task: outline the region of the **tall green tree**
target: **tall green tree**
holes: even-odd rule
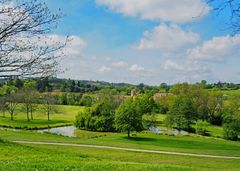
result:
[[[120,107],[116,110],[115,119],[115,126],[117,130],[123,132],[127,132],[128,137],[130,137],[130,132],[133,131],[139,132],[143,130],[143,119],[142,121],[143,114],[139,106],[134,99],[135,98],[130,98],[128,99],[120,105]]]
[[[176,97],[170,110],[168,113],[167,122],[168,120],[168,125],[171,127],[173,127],[179,130],[182,130],[191,131],[191,124],[192,124],[196,121],[197,117],[196,111],[194,107],[193,103],[189,97],[183,95],[179,95],[181,96]]]

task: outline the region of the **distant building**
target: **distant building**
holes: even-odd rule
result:
[[[135,89],[134,89],[132,90],[131,91],[131,97],[133,97],[137,96],[137,93]]]
[[[167,97],[173,95],[172,93],[157,93],[155,94],[154,94],[153,98],[155,99],[153,100],[158,100],[164,97]]]

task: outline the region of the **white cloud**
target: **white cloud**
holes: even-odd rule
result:
[[[118,67],[121,68],[129,66],[127,65],[129,64],[123,61],[115,61],[117,62],[113,62],[111,65],[114,67]]]
[[[106,66],[102,66],[101,69],[100,67],[98,71],[101,73],[106,73],[111,71],[112,69],[111,68]]]
[[[163,66],[164,69],[167,70],[183,70],[183,66],[182,66],[171,60],[167,60],[167,62],[166,60]]]
[[[171,51],[175,51],[183,47],[188,45],[197,43],[199,41],[200,37],[199,35],[190,31],[184,31],[178,26],[173,24],[169,26],[165,24],[161,24],[150,31],[145,31],[143,38],[140,40],[140,44],[138,45],[138,49],[145,50],[152,50]]]
[[[133,72],[138,72],[146,70],[145,69],[145,68],[139,65],[135,64],[134,64],[128,69]]]
[[[71,36],[70,39],[71,40],[68,45],[64,48],[66,55],[71,56],[76,56],[81,54],[83,49],[87,46],[87,43],[81,38],[77,36]]]
[[[215,37],[211,40],[204,42],[202,46],[199,46],[195,48],[188,50],[188,58],[192,60],[201,61],[221,61],[221,60],[235,56],[239,56],[240,54],[240,35],[237,35],[232,37],[230,36]]]
[[[208,14],[210,10],[210,8],[206,3],[205,1],[201,0],[96,0],[96,4],[105,6],[111,10],[122,14],[127,16],[138,17],[142,19],[154,20],[163,21],[179,22],[183,23],[184,22],[188,22],[198,18],[198,19]]]
[[[187,73],[191,74],[198,73],[206,74],[211,72],[211,70],[205,66],[203,64],[196,61],[187,60],[185,63],[180,64],[175,62],[171,60],[167,60],[163,65],[163,69],[165,70],[174,71],[179,71],[183,73]]]

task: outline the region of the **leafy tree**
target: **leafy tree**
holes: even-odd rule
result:
[[[90,96],[86,94],[84,94],[79,103],[80,107],[81,106],[91,107],[93,105],[94,99]]]
[[[223,94],[218,92],[213,92],[209,94],[208,99],[206,99],[207,103],[207,108],[209,120],[211,124],[220,125],[222,124],[223,116]]]
[[[205,121],[199,120],[196,122],[196,128],[195,126],[196,130],[196,133],[200,135],[208,135],[208,129],[209,123]]]
[[[183,95],[179,95],[181,96],[176,97],[170,110],[168,113],[167,122],[170,127],[173,127],[179,130],[185,130],[190,131],[192,130],[191,125],[192,124],[195,122],[197,118],[196,111],[194,107],[193,103],[189,97]]]
[[[137,104],[139,108],[139,109],[142,114],[149,114],[157,110],[158,107],[153,98],[150,94],[140,94],[142,95],[138,95],[135,99],[136,106]]]
[[[67,92],[67,88],[68,88],[66,81],[64,81],[61,85],[60,91],[63,92]]]
[[[228,116],[225,116],[223,128],[224,130],[224,138],[227,139],[232,140],[236,140],[234,141],[238,140],[238,137],[240,133],[240,115],[239,111],[231,111],[226,115]]]
[[[156,126],[157,116],[157,114],[144,114],[143,117],[143,122],[144,128],[149,129],[151,127]]]
[[[224,137],[225,139],[234,140],[238,140],[238,136],[240,135],[240,96],[234,95],[230,100],[229,98],[229,103],[225,111],[224,119],[223,120],[224,122],[223,127],[224,133]]]
[[[63,105],[68,105],[68,101],[67,94],[66,93],[62,93],[60,96],[60,104]]]
[[[81,129],[93,130],[98,131],[114,131],[114,123],[115,111],[119,105],[120,101],[114,96],[109,92],[103,92],[103,93],[99,95],[99,99],[90,109],[86,109],[84,112],[80,112],[76,119],[76,126]]]
[[[19,89],[23,87],[24,85],[24,84],[23,80],[22,80],[18,78],[14,80],[14,86],[18,88]]]
[[[143,126],[142,117],[143,115],[139,106],[135,101],[134,98],[129,98],[119,106],[120,107],[116,110],[115,119],[115,126],[117,130],[123,132],[127,132],[128,136],[129,137],[130,137],[130,133],[131,131],[135,131],[139,132],[143,130]]]

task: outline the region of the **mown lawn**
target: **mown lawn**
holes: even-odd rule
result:
[[[101,149],[81,147],[73,147],[46,145],[22,145],[6,142],[0,142],[0,170],[74,170],[170,170],[237,170],[240,166],[240,159],[221,159],[181,156],[134,152],[130,152],[108,149]],[[209,139],[198,137],[181,136],[173,137],[156,135],[149,133],[138,134],[138,137],[127,139],[125,134],[121,134],[105,133],[105,137],[96,133],[96,136],[90,136],[87,138],[87,131],[84,132],[84,136],[80,138],[70,138],[48,134],[42,134],[31,132],[22,132],[6,131],[0,130],[0,138],[7,140],[23,140],[34,141],[57,142],[92,144],[124,147],[159,150],[211,154],[240,156],[240,143],[215,139]]]
[[[99,156],[95,157],[94,155],[83,153],[80,149],[68,148],[56,148],[53,146],[28,146],[22,145],[6,142],[0,142],[0,151],[1,149],[0,158],[0,170],[15,171],[50,170],[60,170],[64,171],[77,170],[83,171],[92,170],[96,171],[115,170],[128,171],[137,170],[141,171],[148,170],[166,170],[171,171],[175,170],[179,171],[186,170],[194,170],[192,169],[186,168],[179,166],[159,164],[152,164],[140,162],[128,161],[127,162],[127,158],[122,160],[122,161],[109,158],[104,158]],[[98,152],[94,153],[94,154],[98,155]],[[110,153],[112,152],[106,151]]]
[[[82,137],[71,138],[49,134],[42,134],[34,132],[30,132],[26,131],[24,132],[14,131],[0,130],[0,138],[11,141],[14,140],[40,141],[47,142],[59,142],[76,143],[87,144],[102,145],[122,147],[135,148],[142,149],[157,150],[178,152],[182,152],[219,155],[240,156],[240,142],[236,142],[219,139],[207,137],[200,137],[192,135],[190,136],[177,136],[157,135],[153,133],[147,132],[140,133],[135,137],[127,138],[126,134],[114,133],[98,133],[90,132],[88,136],[88,131],[84,131],[84,132]]]
[[[33,115],[34,120],[31,120],[29,123],[26,118],[26,114],[21,110],[21,105],[19,105],[15,113],[13,122],[10,120],[10,116],[6,111],[5,116],[6,117],[2,117],[3,113],[0,113],[0,126],[3,127],[13,128],[22,129],[41,129],[51,127],[56,127],[61,126],[72,125],[74,122],[75,118],[78,113],[84,109],[84,107],[74,106],[57,106],[58,108],[58,112],[56,113],[50,114],[50,121],[47,121],[47,116],[43,111],[39,105],[39,109],[34,112]]]

